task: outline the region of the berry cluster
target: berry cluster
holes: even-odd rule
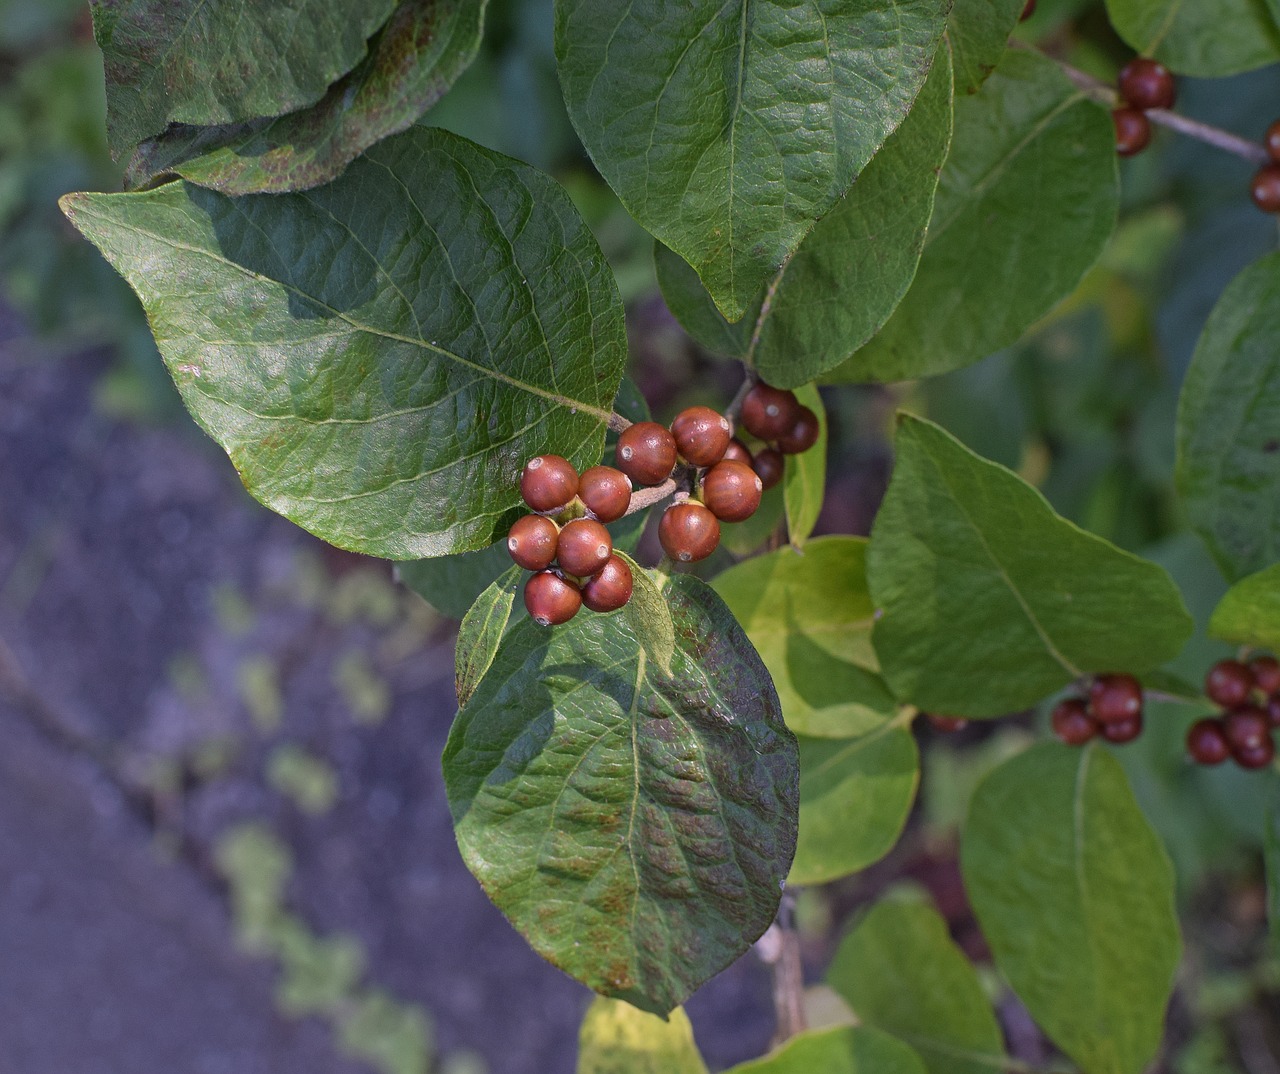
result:
[[[1275,213],[1280,212],[1280,119],[1271,124],[1266,133],[1264,142],[1270,161],[1255,174],[1251,188],[1251,195],[1256,206],[1264,212]]]
[[[1268,766],[1276,755],[1271,730],[1280,725],[1280,662],[1271,656],[1258,656],[1247,664],[1233,660],[1220,661],[1209,670],[1205,682],[1205,693],[1224,710],[1218,717],[1199,720],[1189,730],[1186,741],[1188,753],[1196,763],[1215,766],[1230,758],[1243,768],[1254,769]]]
[[[626,474],[607,466],[594,466],[579,475],[570,462],[557,455],[541,455],[529,460],[521,476],[521,493],[526,504],[537,513],[521,517],[509,531],[507,546],[512,559],[522,568],[534,572],[525,585],[524,598],[530,617],[544,626],[561,624],[573,618],[583,605],[595,612],[612,612],[624,606],[632,596],[633,578],[627,563],[613,553],[612,538],[604,524],[622,518],[631,502],[632,484]]]
[[[1053,731],[1062,742],[1073,746],[1081,746],[1098,736],[1114,744],[1125,744],[1137,738],[1143,730],[1143,691],[1138,679],[1126,674],[1102,674],[1094,677],[1087,698],[1074,697],[1061,700],[1052,711],[1051,719]]]
[[[1130,61],[1120,72],[1118,86],[1124,105],[1113,112],[1117,151],[1122,156],[1132,156],[1146,148],[1151,138],[1151,127],[1147,111],[1155,109],[1166,110],[1172,108],[1176,100],[1176,83],[1173,74],[1162,64],[1150,59],[1139,57]]]

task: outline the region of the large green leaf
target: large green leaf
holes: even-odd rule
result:
[[[896,441],[897,458],[890,486],[874,525],[867,563],[871,595],[881,614],[872,635],[885,677],[898,698],[934,712],[976,717],[1002,715],[1033,704],[1084,673],[1114,671],[1141,673],[1175,657],[1192,632],[1192,621],[1172,580],[1161,567],[1123,551],[1055,514],[1042,495],[1009,470],[976,456],[934,423],[901,414]]]
[[[1280,347],[1280,253],[1269,254],[1246,269],[1225,289],[1207,322],[1183,384],[1178,413],[1176,481],[1192,525],[1206,541],[1228,579],[1235,580],[1280,561],[1280,512],[1273,508],[1280,499]]]
[[[818,440],[810,450],[786,458],[784,482],[784,499],[789,540],[794,547],[802,549],[817,523],[825,499],[828,443],[828,422],[825,408],[816,386],[806,385],[797,391],[797,398],[818,416],[820,428]]]
[[[955,71],[955,83],[957,94],[975,93],[996,68],[1007,47],[1009,37],[1026,5],[1026,0],[955,0],[948,21],[947,36],[952,48]]]
[[[1074,288],[1101,253],[1116,223],[1118,191],[1113,125],[1108,113],[1077,90],[1052,61],[1033,53],[1009,51],[977,94],[956,99],[953,144],[940,180],[926,246],[910,290],[879,334],[832,375],[835,380],[888,382],[941,373],[970,363],[1012,343]]]
[[[722,312],[731,320],[740,319],[763,285],[792,254],[815,221],[827,214],[910,108],[924,80],[945,22],[946,0],[845,0],[806,0],[802,3],[695,0],[680,4],[650,0],[613,6],[588,0],[556,0],[556,48],[562,85],[571,118],[595,163],[634,218],[695,268]]]
[[[512,626],[491,668],[454,724],[443,756],[446,786],[462,855],[491,898],[540,954],[590,987],[663,1015],[745,951],[772,921],[795,846],[798,785],[796,742],[786,728],[767,672],[727,608],[705,584],[690,576],[674,576],[665,587],[676,633],[671,675],[665,675],[649,657],[629,607],[608,616],[583,613],[563,627],[547,631],[526,618]]]
[[[655,254],[660,287],[669,306],[688,332],[708,349],[740,358],[756,366],[769,384],[796,388],[840,364],[879,330],[909,287],[923,246],[938,179],[950,143],[952,106],[949,53],[944,44],[912,111],[859,176],[850,191],[809,233],[792,259],[755,296],[746,317],[732,324],[725,320],[689,265],[660,245]]]
[[[1107,0],[1106,7],[1114,28],[1141,55],[1153,56],[1178,73],[1206,77],[1220,77],[1260,67],[1280,60],[1280,37],[1275,0],[1260,0],[1214,0],[1213,4],[1198,0]]]
[[[1004,1038],[975,969],[949,935],[946,923],[931,905],[913,898],[893,897],[877,903],[842,942],[828,970],[827,981],[846,1000],[862,1020],[905,1040],[917,1050],[931,1074],[989,1074],[1003,1067]]]
[[[809,541],[802,554],[789,547],[742,562],[717,576],[713,584],[741,623],[772,675],[788,726],[798,734],[838,738],[855,737],[880,727],[896,713],[896,700],[881,676],[870,636],[875,613],[866,582],[866,540],[852,537],[825,537]]]
[[[109,142],[117,154],[176,122],[203,125],[229,123],[282,114],[318,101],[335,80],[351,70],[365,55],[368,37],[391,16],[396,0],[367,0],[353,7],[326,0],[219,0],[92,0],[94,32],[105,58]]]
[[[203,428],[227,450],[247,488],[260,500],[332,544],[402,560],[483,548],[505,533],[518,514],[518,475],[527,458],[548,451],[566,456],[580,468],[597,462],[626,352],[621,301],[599,247],[563,192],[547,176],[444,131],[416,128],[376,146],[334,182],[306,193],[229,198],[180,181],[133,195],[73,194],[63,199],[63,210],[137,290],[182,398]]]
[[[1180,954],[1173,871],[1163,847],[1138,806],[1119,762],[1100,746],[1077,749],[1046,743],[1012,759],[990,774],[975,792],[962,841],[962,866],[967,892],[1000,969],[1036,1020],[1059,1047],[1091,1074],[1140,1074],[1154,1055],[1163,1034],[1164,1015]]]
[[[126,178],[130,186],[144,186],[163,174],[177,174],[196,183],[229,194],[302,190],[330,181],[371,144],[406,129],[441,97],[473,59],[480,45],[485,0],[404,0],[370,45],[369,54],[355,69],[333,85],[315,106],[277,117],[218,127],[176,126],[141,145],[130,162]]]
[[[795,884],[817,884],[852,874],[881,859],[896,844],[911,810],[919,780],[919,758],[915,740],[905,720],[893,721],[854,739],[800,738],[800,800],[798,844],[788,882]]]
[[[1273,769],[1268,775],[1270,782],[1265,818],[1263,852],[1266,885],[1268,929],[1270,944],[1273,954],[1280,953],[1280,780]]]
[[[461,621],[455,652],[455,691],[460,706],[467,702],[492,664],[510,620],[517,591],[521,589],[525,576],[522,569],[512,563],[504,573],[483,591]]]
[[[691,1025],[683,1009],[675,1009],[667,1020],[620,1001],[598,996],[589,1006],[580,1029],[577,1074],[707,1074],[707,1069],[696,1046]]]
[[[1208,629],[1209,635],[1231,643],[1269,649],[1280,653],[1280,564],[1276,564],[1235,584],[1224,596],[1213,612]]]
[[[906,1045],[875,1029],[866,1027],[853,1028],[839,1027],[831,1029],[804,1032],[792,1038],[768,1056],[733,1067],[727,1074],[925,1074],[925,1069],[917,1055]]]

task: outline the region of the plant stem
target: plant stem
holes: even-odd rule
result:
[[[760,380],[758,373],[750,366],[744,368],[744,379],[737,392],[724,412],[725,417],[729,420],[732,431],[736,434],[738,421],[745,398],[749,392]]]
[[[774,1048],[807,1028],[803,1002],[804,984],[798,936],[793,926],[794,893],[785,892],[775,921],[757,943],[757,955],[771,968],[773,977],[773,995],[777,1025],[772,1043]]]
[[[629,515],[648,508],[668,498],[676,492],[678,484],[674,477],[668,479],[660,485],[643,489],[632,494],[630,504],[625,514]]]
[[[629,419],[616,412],[612,412],[609,418],[607,425],[609,429],[615,432],[622,432],[633,424]]]

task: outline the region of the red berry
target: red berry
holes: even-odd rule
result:
[[[1195,762],[1204,765],[1216,765],[1222,763],[1232,754],[1220,721],[1210,718],[1198,720],[1187,732],[1186,743],[1188,753]]]
[[[1265,655],[1253,658],[1248,665],[1254,679],[1256,686],[1262,693],[1270,695],[1280,692],[1280,661],[1274,657]]]
[[[1121,70],[1118,81],[1121,96],[1134,108],[1143,110],[1172,108],[1176,100],[1177,85],[1174,76],[1163,64],[1151,59],[1139,57],[1132,60]]]
[[[1247,704],[1231,710],[1222,719],[1223,732],[1227,741],[1233,752],[1257,747],[1265,740],[1270,740],[1271,729],[1266,711],[1259,706]]]
[[[776,451],[770,447],[766,447],[756,452],[756,457],[751,460],[751,468],[760,476],[760,480],[766,490],[770,489],[780,481],[787,468],[787,464],[780,451]]]
[[[583,518],[569,522],[560,532],[557,551],[557,559],[560,566],[567,573],[581,578],[593,575],[601,570],[612,554],[612,539],[607,529],[598,521]]]
[[[793,392],[777,389],[761,382],[753,386],[744,398],[742,408],[742,424],[753,436],[766,441],[774,440],[791,429],[799,412],[800,405]]]
[[[1126,720],[1099,724],[1099,732],[1102,738],[1113,744],[1125,744],[1134,740],[1141,734],[1143,727],[1143,718],[1140,714]]]
[[[954,733],[965,729],[970,722],[965,718],[934,715],[929,715],[928,719],[933,728],[940,733]]]
[[[748,465],[752,465],[752,456],[750,451],[743,442],[735,437],[730,440],[723,457],[724,461],[737,461]]]
[[[624,606],[629,600],[633,591],[633,578],[629,566],[619,557],[612,554],[601,570],[584,585],[582,591],[582,602],[592,611],[602,613],[612,612]]]
[[[632,489],[632,483],[628,476],[615,468],[600,465],[589,468],[581,476],[578,495],[591,513],[599,520],[606,523],[615,521],[625,515],[630,504]]]
[[[1280,163],[1280,120],[1277,120],[1269,126],[1264,138],[1264,143],[1268,153],[1273,161]]]
[[[1020,17],[1020,21],[1026,21],[1034,15],[1037,4],[1037,0],[1027,0],[1022,13]]]
[[[722,461],[706,472],[701,485],[701,495],[704,503],[718,519],[728,522],[738,522],[749,518],[759,507],[763,493],[763,481],[751,467],[738,462]]]
[[[564,457],[549,454],[535,457],[526,464],[521,479],[521,494],[527,505],[535,511],[546,512],[562,508],[572,500],[578,491],[579,477],[574,467]]]
[[[616,449],[617,467],[637,485],[656,485],[665,481],[675,467],[677,459],[677,448],[675,439],[669,430],[654,422],[640,422],[630,426],[620,434]]]
[[[676,442],[678,453],[689,463],[699,467],[713,466],[722,459],[732,437],[732,427],[727,418],[706,406],[695,406],[683,410],[672,423],[671,430]]]
[[[1268,766],[1275,758],[1275,746],[1273,741],[1269,736],[1256,746],[1232,751],[1233,757],[1242,768],[1249,769],[1258,769]]]
[[[532,571],[542,570],[550,566],[556,556],[559,528],[552,520],[540,515],[528,515],[518,519],[509,532],[507,547],[512,559],[522,568]]]
[[[1092,714],[1099,722],[1104,724],[1129,720],[1142,713],[1143,697],[1141,685],[1137,679],[1128,674],[1105,674],[1096,676],[1090,687],[1090,706]]]
[[[799,455],[807,451],[818,442],[818,435],[823,429],[818,423],[818,416],[806,406],[802,406],[788,430],[777,438],[778,448],[784,455]]]
[[[1113,121],[1115,132],[1117,154],[1126,157],[1136,155],[1149,145],[1152,134],[1150,122],[1144,112],[1133,108],[1120,108],[1113,111]]]
[[[1251,196],[1256,206],[1264,212],[1273,213],[1280,212],[1280,164],[1272,164],[1263,167],[1255,174],[1251,188]]]
[[[1091,740],[1098,731],[1099,725],[1089,714],[1086,703],[1082,699],[1070,698],[1059,702],[1054,708],[1051,715],[1051,725],[1056,736],[1067,745],[1080,746]]]
[[[1280,695],[1276,695],[1271,697],[1267,700],[1266,709],[1269,721],[1272,727],[1280,727]]]
[[[1252,673],[1246,665],[1234,660],[1222,660],[1215,664],[1206,675],[1205,684],[1206,695],[1216,703],[1228,708],[1239,705],[1247,701],[1255,685]]]
[[[661,518],[658,531],[660,543],[664,550],[672,559],[682,562],[693,562],[701,560],[712,554],[719,544],[720,534],[719,522],[711,511],[701,504],[685,502],[668,507]]]
[[[583,603],[578,585],[550,570],[532,574],[525,585],[524,594],[525,605],[531,617],[542,626],[558,625],[570,621]]]

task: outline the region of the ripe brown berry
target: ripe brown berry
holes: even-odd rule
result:
[[[1118,83],[1121,96],[1134,108],[1143,110],[1172,108],[1176,100],[1177,87],[1175,77],[1163,64],[1149,58],[1137,57],[1130,61],[1120,72]]]
[[[625,515],[630,504],[632,489],[632,483],[625,473],[611,467],[601,465],[588,468],[581,476],[578,495],[590,512],[601,522],[609,523],[621,518]]]
[[[752,467],[760,477],[765,491],[777,485],[783,478],[785,471],[785,461],[783,455],[773,448],[765,447],[756,453],[752,461]]]
[[[1234,660],[1222,660],[1211,667],[1205,678],[1205,693],[1213,702],[1228,708],[1239,705],[1247,701],[1255,685],[1252,673],[1246,665]]]
[[[1099,732],[1102,738],[1113,744],[1125,744],[1134,740],[1141,734],[1143,727],[1143,718],[1140,714],[1125,720],[1099,724]]]
[[[617,467],[637,485],[656,485],[665,481],[675,467],[677,459],[677,450],[675,438],[668,429],[654,422],[640,422],[630,426],[620,434],[616,449]]]
[[[1054,708],[1051,715],[1051,725],[1055,735],[1067,745],[1080,746],[1091,740],[1098,731],[1099,724],[1089,715],[1086,703],[1082,699],[1070,698],[1060,701]]]
[[[928,719],[932,727],[940,733],[955,733],[965,729],[970,722],[965,718],[936,715],[930,714]]]
[[[1232,754],[1220,721],[1210,718],[1198,720],[1187,732],[1186,745],[1188,753],[1195,762],[1204,765],[1216,765],[1222,763]]]
[[[750,451],[742,441],[735,437],[730,440],[723,457],[724,460],[741,462],[747,465],[752,465],[752,456]]]
[[[1141,685],[1137,679],[1128,674],[1105,674],[1096,676],[1090,686],[1090,708],[1093,716],[1102,724],[1129,720],[1142,713],[1143,697]]]
[[[743,425],[754,437],[771,442],[791,429],[799,412],[800,404],[792,392],[774,388],[761,382],[753,386],[744,398],[741,412]]]
[[[1280,727],[1280,694],[1268,698],[1266,705],[1266,711],[1268,716],[1269,722],[1272,727]]]
[[[1257,705],[1246,704],[1231,710],[1221,719],[1225,737],[1233,752],[1253,748],[1270,739],[1271,730],[1266,711]]]
[[[528,515],[519,519],[511,528],[507,541],[508,550],[514,562],[525,570],[536,571],[545,569],[555,560],[559,533],[559,527],[549,518],[539,515]]]
[[[531,617],[542,626],[558,625],[569,621],[578,611],[582,603],[581,593],[577,585],[553,571],[547,570],[532,574],[525,585],[524,594],[525,605]]]
[[[706,406],[695,406],[683,410],[672,423],[671,430],[676,442],[678,453],[689,463],[699,467],[713,466],[723,458],[732,436],[732,427],[727,418]]]
[[[711,511],[701,504],[686,502],[669,506],[661,518],[658,531],[660,543],[664,550],[672,559],[682,562],[696,562],[712,554],[719,544],[720,534],[719,522]]]
[[[1251,196],[1256,206],[1261,210],[1268,213],[1280,213],[1280,164],[1272,164],[1263,167],[1254,176],[1251,188]]]
[[[524,500],[531,509],[542,512],[553,511],[568,504],[578,492],[579,476],[573,465],[561,456],[548,454],[535,457],[526,464],[521,477],[521,493]]]
[[[1149,145],[1152,134],[1151,125],[1145,113],[1133,108],[1120,108],[1113,111],[1113,119],[1117,153],[1121,156],[1128,157],[1138,154]]]
[[[722,461],[706,472],[701,485],[701,495],[704,503],[719,520],[729,522],[740,522],[752,516],[760,505],[763,493],[763,481],[751,467],[738,462]]]
[[[629,600],[633,591],[633,578],[629,566],[619,557],[612,554],[601,570],[582,587],[582,601],[590,610],[600,613],[612,612],[624,606]]]
[[[1280,120],[1277,120],[1269,126],[1264,137],[1264,143],[1267,150],[1268,154],[1273,161],[1280,163]]]
[[[1254,657],[1248,665],[1253,675],[1256,686],[1263,693],[1269,695],[1280,692],[1280,661],[1274,657],[1265,655]]]
[[[820,432],[819,418],[809,407],[801,407],[794,422],[788,430],[776,438],[776,443],[779,450],[785,454],[800,454],[812,448],[819,438]]]
[[[600,522],[590,519],[581,518],[568,523],[560,532],[557,550],[557,559],[560,566],[567,573],[581,578],[593,575],[601,570],[612,554],[612,539],[607,529]]]
[[[1275,746],[1273,741],[1269,736],[1256,746],[1232,751],[1232,755],[1239,766],[1246,769],[1259,769],[1270,765],[1275,756]]]

